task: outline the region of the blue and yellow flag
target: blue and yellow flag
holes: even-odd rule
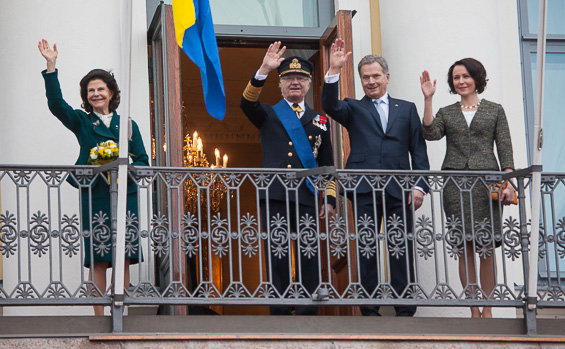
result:
[[[218,50],[209,3],[209,0],[173,0],[173,10],[176,38],[179,45],[192,61],[200,68],[206,107],[210,115],[219,120],[223,120],[226,108],[225,103],[225,93]]]

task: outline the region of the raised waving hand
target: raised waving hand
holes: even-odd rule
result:
[[[55,71],[56,61],[58,54],[57,45],[55,44],[53,45],[53,49],[51,49],[47,41],[48,40],[42,39],[38,44],[38,48],[42,56],[46,59],[47,63],[47,72],[53,72]]]
[[[425,98],[432,98],[436,90],[436,80],[434,79],[432,84],[432,82],[428,71],[423,71],[421,78],[420,76],[421,88]]]
[[[263,60],[263,62],[258,72],[261,75],[268,75],[270,71],[271,71],[279,67],[281,63],[284,59],[282,56],[286,49],[286,45],[281,48],[281,43],[282,42],[278,41],[271,44],[268,49]]]
[[[331,46],[330,57],[330,64],[329,75],[335,75],[340,73],[341,67],[345,64],[352,54],[352,52],[345,52],[345,44],[344,40],[338,38]]]

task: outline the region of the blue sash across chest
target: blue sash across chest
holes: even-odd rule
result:
[[[313,154],[311,146],[300,120],[287,102],[283,99],[273,107],[275,112],[281,121],[295,148],[298,156],[304,168],[317,168],[317,163]],[[311,191],[314,191],[310,184],[307,181],[307,185]]]

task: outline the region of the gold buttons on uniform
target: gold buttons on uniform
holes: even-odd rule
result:
[[[292,166],[293,165],[289,164],[288,163],[287,168],[292,168]]]
[[[309,140],[312,140],[312,136],[310,134],[308,137]]]
[[[290,151],[288,154],[289,157],[292,157],[293,155],[292,151],[291,153]]]
[[[289,143],[289,146],[293,146],[293,144],[291,140]]]

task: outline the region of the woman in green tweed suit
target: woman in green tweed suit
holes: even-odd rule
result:
[[[507,120],[502,105],[479,98],[478,94],[484,91],[487,81],[485,68],[480,62],[472,58],[465,58],[454,63],[450,68],[448,74],[449,91],[462,97],[460,101],[440,109],[434,118],[432,110],[432,98],[435,92],[436,80],[432,82],[427,71],[422,72],[421,86],[425,99],[423,123],[423,135],[426,140],[439,140],[445,136],[447,148],[442,170],[493,171],[513,171],[514,167],[512,144]],[[487,297],[491,297],[495,285],[493,248],[502,244],[500,211],[502,211],[497,201],[492,201],[487,185],[483,181],[471,179],[471,183],[467,184],[459,178],[446,179],[443,195],[443,204],[446,217],[447,228],[446,239],[452,252],[459,260],[459,272],[461,281],[466,293],[472,293],[477,283],[475,272],[475,251],[480,257],[480,279],[482,290]],[[500,203],[507,205],[512,203],[514,192],[512,185],[508,185],[501,195]],[[492,317],[491,307],[484,307],[482,313],[478,307],[471,307],[472,317]],[[467,185],[472,186],[471,195],[460,190]],[[496,142],[498,162],[493,149]]]
[[[86,112],[73,108],[64,101],[58,81],[58,72],[55,68],[58,52],[55,44],[51,50],[47,41],[43,40],[38,43],[39,51],[47,62],[47,69],[41,73],[44,78],[49,109],[64,125],[75,134],[80,146],[79,156],[76,165],[87,165],[91,149],[97,145],[108,140],[119,142],[120,118],[116,111],[120,101],[120,92],[114,77],[105,70],[97,69],[91,71],[80,81],[82,105]],[[91,268],[91,279],[103,294],[106,290],[106,271],[112,264],[111,217],[109,187],[105,180],[99,178],[94,181],[90,196],[87,189],[81,189],[81,218],[83,231],[90,231],[91,237],[84,237],[84,265]],[[124,285],[129,286],[129,265],[138,263],[140,252],[139,239],[131,228],[137,226],[137,186],[128,179],[127,211],[126,255]],[[129,150],[134,166],[148,166],[148,159],[137,124],[131,120],[127,125],[129,132]],[[104,315],[103,306],[94,306],[95,315]],[[76,186],[75,180],[70,180],[71,185]]]

